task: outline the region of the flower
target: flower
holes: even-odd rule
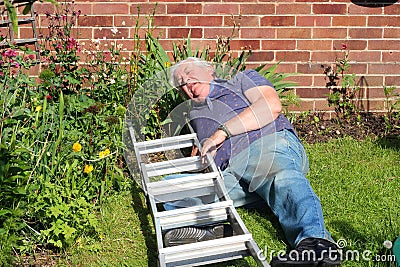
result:
[[[387,240],[386,239],[383,243],[383,246],[388,249],[391,249],[393,245],[391,241]]]
[[[42,106],[37,106],[35,109],[36,112],[39,112],[42,108]]]
[[[72,147],[75,152],[80,152],[82,149],[82,145],[80,143],[76,142],[72,145],[74,146]]]
[[[46,98],[47,99],[51,100],[52,98],[52,96],[51,95],[47,95]]]
[[[93,171],[93,166],[91,165],[85,165],[84,169],[84,173],[89,173]]]
[[[99,158],[103,158],[109,155],[110,154],[110,150],[109,149],[105,149],[104,151],[99,152]]]
[[[342,44],[342,50],[346,50],[347,48],[347,44]]]
[[[167,67],[167,68],[171,66],[171,64],[168,60],[166,63],[165,61],[165,67]]]

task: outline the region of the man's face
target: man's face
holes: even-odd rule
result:
[[[210,83],[213,79],[212,70],[204,66],[199,66],[194,63],[188,62],[179,67],[175,72],[174,76],[179,85],[181,90],[192,100],[196,102],[204,102],[210,91]]]

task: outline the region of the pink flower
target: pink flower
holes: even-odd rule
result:
[[[347,48],[347,44],[342,44],[342,50],[346,50]]]
[[[15,50],[9,49],[5,51],[3,51],[2,56],[12,58],[10,57],[15,57],[17,56],[17,52]]]

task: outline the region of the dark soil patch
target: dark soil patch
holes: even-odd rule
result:
[[[293,124],[299,136],[304,142],[311,143],[325,142],[332,139],[347,137],[351,137],[357,140],[363,140],[369,137],[374,138],[396,138],[400,136],[400,120],[397,113],[389,122],[385,116],[372,113],[359,113],[347,119],[337,118],[326,120],[320,119],[319,114],[311,114],[303,118],[298,118]]]

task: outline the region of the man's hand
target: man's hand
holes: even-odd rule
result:
[[[201,156],[206,156],[204,155],[208,152],[210,152],[211,156],[214,157],[215,153],[216,155],[217,150],[222,144],[225,140],[226,140],[227,136],[225,132],[221,130],[217,130],[214,134],[203,143],[202,147]]]

